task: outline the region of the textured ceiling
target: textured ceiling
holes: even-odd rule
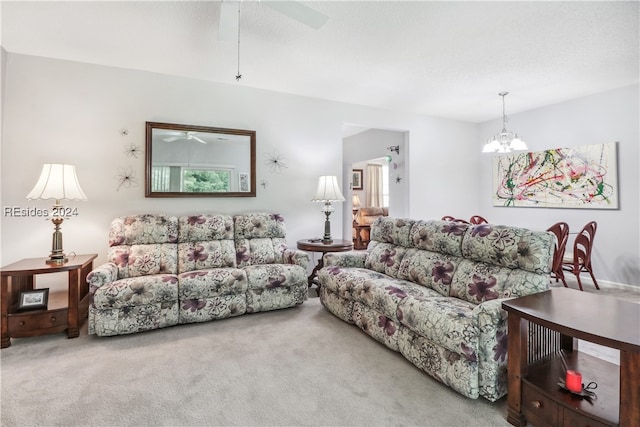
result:
[[[214,1],[143,2],[117,1],[109,2],[1,1],[2,45],[8,52],[56,58],[190,77],[339,101],[477,122],[501,117],[500,91],[508,91],[507,112],[511,114],[639,82],[639,2],[481,2],[383,1],[303,2],[330,17],[325,25],[316,31],[255,1],[242,1],[240,71],[243,77],[237,83],[237,42],[216,40],[221,3]]]

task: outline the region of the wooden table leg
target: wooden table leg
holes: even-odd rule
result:
[[[310,287],[314,284],[316,284],[318,288],[318,296],[319,294],[320,284],[318,280],[316,279],[317,275],[317,273],[323,266],[323,259],[324,253],[322,253],[319,260],[317,264],[312,271],[311,275],[308,278],[308,286]]]
[[[74,338],[79,336],[79,317],[78,313],[80,280],[79,269],[69,270],[68,287],[68,308],[67,331],[68,338]]]
[[[620,410],[619,408],[620,427],[625,427],[640,426],[640,383],[637,378],[640,378],[640,353],[623,350],[620,350]]]
[[[2,276],[1,281],[1,296],[0,294],[1,302],[1,335],[0,348],[5,348],[11,346],[11,341],[9,336],[8,327],[9,294],[8,289],[9,283],[9,276]]]
[[[522,383],[522,378],[526,375],[527,367],[528,328],[524,321],[518,316],[513,313],[509,313],[508,318],[508,406],[507,422],[515,426],[524,427],[527,423],[521,409]]]

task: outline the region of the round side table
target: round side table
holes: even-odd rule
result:
[[[330,243],[323,243],[321,239],[303,239],[297,241],[297,247],[298,249],[310,252],[317,252],[321,253],[320,259],[314,268],[310,276],[308,276],[308,286],[310,287],[315,283],[318,288],[318,295],[320,288],[320,283],[316,278],[318,270],[323,267],[323,258],[326,253],[331,252],[343,252],[353,250],[353,244],[351,241],[339,239],[335,239]]]

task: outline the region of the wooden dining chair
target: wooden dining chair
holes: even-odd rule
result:
[[[555,278],[556,283],[561,280],[564,286],[568,287],[567,283],[564,276],[563,264],[563,260],[569,235],[569,225],[565,222],[557,222],[546,230],[553,233],[556,237],[556,244],[554,250],[553,260],[551,274],[551,278]]]
[[[475,215],[470,218],[470,224],[478,225],[479,224],[488,224],[488,221],[484,218],[480,216],[476,215]]]
[[[456,219],[452,216],[446,215],[442,217],[441,220],[446,221],[453,221]]]
[[[592,270],[591,256],[597,225],[596,221],[591,221],[584,226],[575,239],[572,253],[565,253],[563,260],[563,267],[564,271],[569,271],[576,275],[580,290],[583,290],[580,275],[581,272],[588,272],[596,288],[600,289]]]

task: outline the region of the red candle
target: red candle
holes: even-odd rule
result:
[[[578,393],[582,392],[582,377],[580,373],[576,371],[571,370],[567,370],[565,384],[567,389],[573,392]]]

